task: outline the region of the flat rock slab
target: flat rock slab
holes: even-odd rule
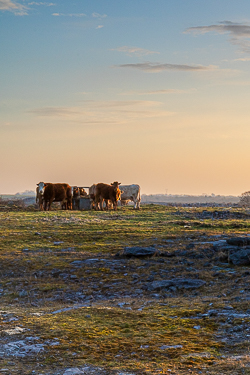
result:
[[[250,248],[248,247],[249,248],[238,250],[240,251],[234,252],[229,251],[228,259],[229,263],[231,263],[235,265],[242,266],[250,265]]]
[[[153,247],[143,247],[135,246],[133,247],[125,247],[123,251],[121,253],[117,254],[118,256],[129,257],[127,258],[135,257],[139,258],[142,257],[154,256],[158,256],[160,255],[160,251]]]
[[[155,281],[147,285],[147,290],[150,291],[158,291],[163,289],[167,289],[171,287],[174,287],[178,289],[193,289],[198,288],[204,285],[206,282],[202,280],[198,279],[189,279],[175,278],[177,279],[169,280]]]
[[[226,240],[229,245],[238,246],[245,246],[250,245],[250,237],[234,237],[230,238]]]

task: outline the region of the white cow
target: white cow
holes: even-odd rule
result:
[[[134,209],[139,209],[140,207],[141,196],[140,195],[140,186],[136,184],[131,184],[133,185],[121,185],[120,184],[119,189],[124,192],[121,195],[121,202],[129,200],[134,202]]]

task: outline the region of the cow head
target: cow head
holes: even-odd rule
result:
[[[37,184],[37,190],[40,195],[43,195],[44,193],[44,191],[46,184],[47,183],[41,182]]]
[[[120,183],[117,181],[114,182],[110,184],[116,188],[118,188],[118,186],[122,183]]]

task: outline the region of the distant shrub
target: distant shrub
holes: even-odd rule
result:
[[[242,193],[240,197],[240,201],[239,203],[242,207],[249,208],[250,206],[250,191],[248,191],[243,193]]]
[[[0,202],[0,211],[22,211],[27,210],[27,208],[24,203],[22,199],[1,199]]]

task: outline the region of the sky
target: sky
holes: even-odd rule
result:
[[[100,182],[109,183],[116,181],[126,184],[140,184],[142,194],[205,194],[238,195],[250,189],[249,157],[250,127],[250,0],[57,0],[53,1],[0,0],[0,194],[13,194],[27,190],[34,190],[39,182],[65,182],[71,185],[88,186]]]

